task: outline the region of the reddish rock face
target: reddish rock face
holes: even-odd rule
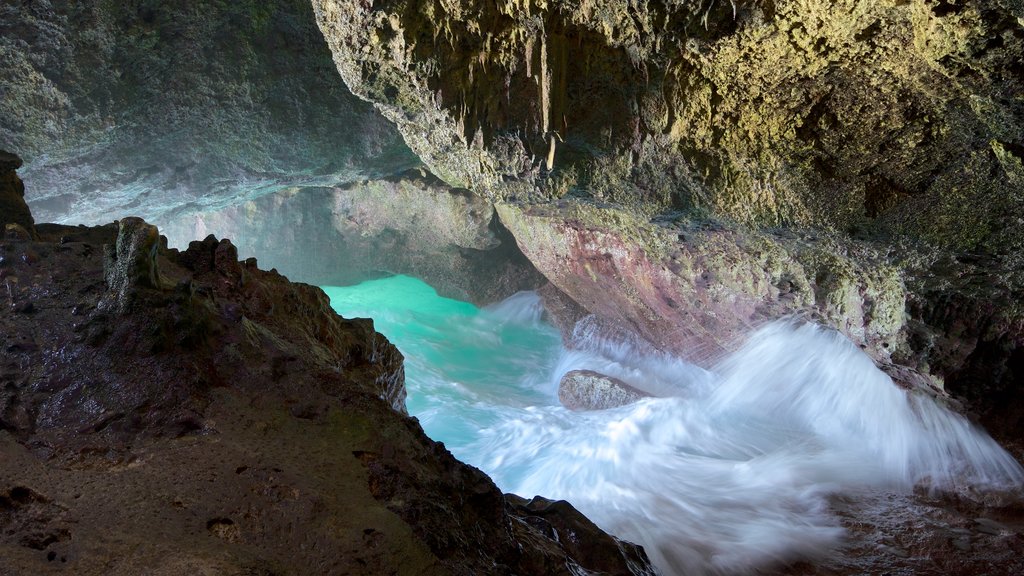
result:
[[[756,325],[788,315],[803,314],[834,326],[884,362],[902,342],[904,287],[896,271],[880,262],[835,256],[827,241],[789,239],[708,224],[677,223],[653,224],[610,206],[570,202],[545,205],[523,206],[499,205],[499,213],[523,251],[559,290],[600,319],[637,334],[658,347],[706,366],[738,345]]]
[[[4,574],[349,574],[575,574],[581,569],[608,574],[652,574],[643,550],[610,538],[564,503],[525,506],[520,498],[507,499],[482,472],[461,463],[405,415],[402,355],[366,320],[337,317],[322,290],[258,269],[254,260],[239,263],[232,243],[214,238],[193,242],[186,251],[168,250],[155,228],[138,219],[124,219],[117,225],[95,228],[40,225],[43,241],[0,241],[0,571]]]
[[[707,367],[738,346],[757,325],[789,315],[834,327],[857,344],[899,385],[949,392],[967,401],[967,409],[1003,441],[1019,439],[1024,421],[1021,409],[1024,335],[1022,276],[1013,258],[956,257],[929,250],[899,249],[819,233],[780,230],[769,233],[704,222],[644,220],[621,208],[582,201],[565,201],[538,205],[498,205],[499,214],[525,254],[554,285],[542,292],[564,335],[571,334],[574,322],[587,312],[613,328],[635,333],[659,348]]]

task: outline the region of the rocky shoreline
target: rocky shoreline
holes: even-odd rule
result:
[[[38,225],[39,239],[24,238],[12,225],[0,246],[0,282],[5,286],[0,314],[0,573],[5,575],[67,574],[519,574],[654,574],[642,549],[606,535],[566,503],[503,495],[483,473],[456,460],[406,415],[402,355],[364,319],[343,319],[333,312],[323,291],[259,269],[254,259],[239,262],[232,242],[209,237],[182,251],[169,249],[155,227],[128,217],[102,228]]]

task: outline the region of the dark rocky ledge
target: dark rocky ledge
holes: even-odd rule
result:
[[[647,574],[653,572],[642,549],[608,536],[566,503],[502,495],[485,474],[454,459],[443,445],[427,439],[416,420],[405,415],[403,357],[367,320],[339,318],[321,290],[257,268],[255,260],[239,262],[233,244],[210,237],[182,252],[167,249],[156,229],[137,218],[98,228],[38,225],[40,239],[10,238],[0,243],[0,489],[0,574],[111,574]]]

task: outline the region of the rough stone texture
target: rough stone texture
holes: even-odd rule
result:
[[[34,219],[24,199],[24,185],[17,173],[17,169],[22,166],[22,160],[15,154],[0,150],[0,231],[4,230],[8,224],[14,224],[26,230],[30,235],[34,234]]]
[[[565,503],[503,496],[484,474],[455,460],[443,446],[426,438],[416,421],[405,416],[402,355],[364,319],[344,320],[332,312],[324,292],[239,261],[232,243],[210,237],[181,252],[151,242],[155,229],[138,219],[98,228],[40,225],[41,241],[0,242],[0,275],[5,301],[0,309],[0,572],[5,575],[350,574],[654,574],[642,550],[604,534]],[[116,244],[114,261],[104,266],[103,244]],[[131,295],[115,311],[102,303],[121,299],[125,283]]]
[[[504,224],[513,232],[524,252],[559,289],[590,312],[630,330],[655,345],[707,365],[729,350],[758,323],[790,314],[805,313],[831,324],[884,359],[900,343],[905,293],[900,275],[881,258],[838,256],[841,248],[826,237],[771,236],[738,228],[686,220],[653,223],[631,215],[615,207],[575,201],[563,201],[557,204],[527,206],[503,204],[497,207]]]
[[[588,370],[574,370],[564,374],[559,383],[558,396],[561,403],[571,410],[602,410],[627,405],[649,396],[619,379]]]
[[[0,148],[16,152],[27,161],[22,176],[29,185],[29,202],[40,220],[101,224],[126,215],[154,218],[182,206],[220,207],[285,186],[331,184],[403,169],[416,163],[394,128],[368,105],[353,96],[338,77],[307,0],[160,2],[149,0],[50,0],[42,2],[4,2],[0,8]]]
[[[1024,280],[1014,258],[954,255],[910,244],[889,245],[846,238],[817,231],[784,229],[757,232],[738,226],[683,218],[646,220],[614,206],[579,200],[539,205],[498,204],[497,211],[527,256],[554,285],[557,305],[548,309],[569,326],[582,315],[572,302],[604,322],[636,334],[660,348],[706,366],[737,346],[751,329],[768,320],[794,315],[835,327],[857,344],[900,385],[944,390],[961,399],[998,439],[1012,440],[1024,434],[1022,346],[1024,342]]]
[[[388,179],[364,181],[340,187],[291,189],[217,211],[172,216],[162,227],[173,245],[181,245],[185,239],[213,234],[233,237],[243,255],[258,255],[263,267],[272,267],[295,280],[321,285],[347,285],[388,274],[408,274],[425,280],[444,295],[483,304],[501,300],[519,291],[533,289],[546,282],[519,250],[513,238],[498,221],[491,203],[464,190],[453,189],[414,170]]]
[[[1024,108],[1018,95],[1024,90],[1024,8],[1006,0],[967,0],[960,2],[825,0],[635,2],[624,0],[518,0],[506,2],[387,0],[370,3],[314,0],[317,17],[343,78],[356,94],[373,102],[397,126],[411,147],[436,174],[455,185],[505,197],[523,192],[508,180],[538,184],[549,195],[572,190],[650,211],[673,207],[713,213],[750,224],[813,225],[845,230],[855,227],[907,234],[946,246],[1008,251],[1020,249],[1024,219],[1021,162],[1024,151]]]
[[[366,3],[314,0],[315,14],[342,76],[355,94],[375,104],[398,128],[413,151],[442,179],[499,201],[502,220],[529,258],[554,286],[585,309],[664,348],[703,362],[729,349],[756,323],[795,312],[836,327],[856,342],[899,382],[948,385],[991,424],[997,419],[1008,437],[1020,435],[1019,399],[1023,393],[1020,343],[1024,218],[1024,6],[1013,0],[909,1],[816,0],[635,2],[628,0],[517,0],[504,2],[388,0]],[[557,305],[570,325],[571,306]]]
[[[119,229],[116,244],[104,246],[104,273],[108,291],[106,298],[98,305],[118,311],[124,311],[130,307],[137,288],[161,288],[162,284],[157,262],[160,237],[158,229],[139,218],[130,217],[122,219],[118,222]]]
[[[908,292],[908,339],[911,349],[910,358],[900,359],[903,363],[919,367],[943,376],[948,391],[963,400],[969,413],[980,419],[996,438],[1005,442],[1018,443],[1024,438],[1024,346],[1024,269],[1014,259],[968,254],[928,254],[926,258],[911,263],[905,275]]]

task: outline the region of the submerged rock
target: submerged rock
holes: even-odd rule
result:
[[[565,374],[560,381],[558,393],[559,400],[563,405],[571,410],[602,410],[631,404],[649,395],[616,378],[588,370],[574,370]]]
[[[136,218],[97,228],[40,225],[41,242],[0,243],[1,272],[11,306],[0,306],[0,572],[7,574],[325,574],[653,574],[642,550],[606,535],[567,505],[524,507],[520,498],[503,495],[481,471],[458,462],[406,415],[402,354],[365,319],[346,320],[334,314],[323,291],[239,261],[231,242],[210,237],[181,252],[165,248],[155,228]]]

